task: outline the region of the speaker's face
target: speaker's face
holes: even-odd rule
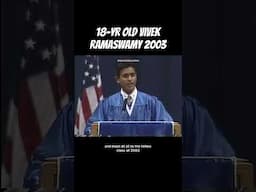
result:
[[[127,67],[129,68],[125,68],[120,71],[120,74],[118,78],[117,76],[117,83],[120,84],[121,88],[128,94],[129,94],[135,89],[137,81],[137,75],[135,69],[132,67]]]

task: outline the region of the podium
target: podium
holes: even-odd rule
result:
[[[128,136],[132,136],[149,137],[147,136],[156,137],[166,136],[175,137],[180,137],[182,136],[181,127],[179,123],[178,122],[168,121],[99,121],[101,122],[97,122],[93,123],[91,132],[91,136],[98,137],[109,137],[124,136],[124,137]]]
[[[71,192],[75,190],[73,190],[74,182],[74,156],[62,156],[58,157],[55,157],[47,158],[43,163],[41,168],[40,185],[43,190],[49,192],[63,191]]]

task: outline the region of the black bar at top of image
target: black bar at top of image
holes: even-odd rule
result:
[[[182,55],[182,0],[175,0],[165,4],[154,4],[143,7],[139,7],[138,5],[132,4],[115,7],[100,4],[93,6],[89,6],[83,1],[75,1],[74,6],[74,55],[97,54],[106,54],[110,55],[121,54],[155,54],[159,55],[163,54],[172,55]],[[162,43],[158,40],[166,40],[168,41],[166,49],[144,49],[144,45],[141,49],[99,49],[89,49],[89,44],[92,39],[143,39],[154,40],[158,43]],[[112,37],[108,36],[100,38],[96,36],[96,29],[99,27],[106,27],[109,31],[111,27],[121,27],[122,29],[126,27],[162,27],[160,36],[154,37]],[[100,6],[105,8],[102,10],[96,8]]]
[[[140,188],[145,190],[153,188],[161,190],[162,189],[179,192],[182,191],[181,168],[181,138],[171,137],[84,137],[80,138],[75,138],[75,168],[74,187],[75,191],[93,188],[100,186],[106,190],[109,189],[112,191],[118,189],[129,189]],[[130,151],[133,149],[139,150],[141,151]],[[144,147],[142,146],[151,146],[151,148]],[[141,147],[136,147],[136,145]]]

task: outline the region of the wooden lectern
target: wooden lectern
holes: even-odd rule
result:
[[[73,190],[73,176],[74,156],[62,156],[58,157],[55,157],[47,158],[43,163],[41,168],[40,185],[43,190],[49,192],[55,192],[59,190],[62,191],[67,191],[72,192]]]
[[[237,188],[245,191],[246,192],[255,192],[256,190],[254,182],[254,168],[252,163],[251,163],[246,159],[237,159],[237,175],[236,179],[237,183]]]
[[[45,191],[54,192],[55,192],[58,187],[57,181],[59,169],[59,164],[57,159],[53,159],[51,160],[47,160],[44,162],[43,163],[41,169],[40,185]]]

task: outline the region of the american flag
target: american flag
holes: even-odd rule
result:
[[[78,77],[75,82],[78,90],[78,95],[76,103],[77,103],[75,122],[75,127],[74,132],[75,136],[84,136],[84,130],[86,123],[86,122],[96,108],[99,102],[99,101],[103,99],[101,78],[99,66],[99,56],[76,56],[75,60],[76,70],[77,73],[80,73],[80,75],[75,74]]]
[[[60,30],[58,22],[58,6],[56,2],[48,0],[27,0],[26,9],[24,15],[25,22],[24,31],[24,44],[23,53],[20,62],[20,67],[18,77],[16,94],[10,103],[7,128],[6,144],[4,148],[4,154],[2,162],[1,179],[1,186],[8,188],[22,188],[23,179],[28,162],[31,158],[32,153],[44,137],[52,123],[56,117],[57,113],[68,101],[68,92],[65,72],[64,59],[60,37]]]

